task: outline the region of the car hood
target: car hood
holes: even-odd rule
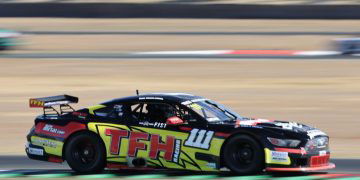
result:
[[[284,121],[276,120],[261,119],[247,118],[243,118],[243,119],[230,122],[226,123],[229,125],[234,126],[235,129],[243,127],[257,128],[261,128],[277,130],[285,132],[288,132],[300,134],[309,138],[312,139],[317,136],[327,136],[326,134],[318,129],[315,128],[304,124],[293,122]]]

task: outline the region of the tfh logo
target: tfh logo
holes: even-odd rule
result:
[[[128,156],[133,157],[137,155],[137,150],[147,150],[146,143],[138,141],[141,140],[150,141],[150,145],[149,158],[154,159],[158,158],[160,152],[164,152],[164,159],[168,161],[177,160],[179,155],[180,149],[177,147],[175,150],[175,145],[179,144],[180,140],[176,140],[174,136],[166,136],[166,142],[162,143],[159,135],[155,134],[151,134],[142,132],[136,132],[124,130],[112,129],[106,129],[104,133],[108,136],[111,136],[110,153],[114,155],[118,155],[120,150],[121,142],[122,138],[126,138],[129,139],[128,150]]]

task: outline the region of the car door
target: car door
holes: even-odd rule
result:
[[[142,103],[142,107],[133,108],[141,111],[139,114],[139,123],[131,125],[131,129],[138,134],[140,131],[137,141],[129,145],[129,149],[135,149],[130,151],[130,155],[137,158],[143,158],[148,166],[156,167],[198,170],[205,170],[210,171],[217,170],[215,161],[219,160],[215,156],[210,153],[215,153],[216,143],[216,139],[214,146],[210,148],[214,135],[214,131],[206,130],[206,126],[196,114],[195,114],[179,104],[161,102],[147,101]],[[172,118],[177,118],[186,122],[183,123],[173,124],[166,121]],[[136,155],[132,153],[136,151]]]
[[[104,121],[91,122],[88,126],[90,130],[98,133],[103,140],[106,148],[108,162],[114,165],[141,168],[146,167],[170,168],[181,169],[215,171],[217,170],[218,159],[221,145],[224,139],[216,138],[214,131],[206,130],[206,123],[193,112],[180,104],[155,101],[139,101],[126,105],[129,111],[125,118],[120,118],[112,115],[114,111],[109,108]],[[177,118],[185,121],[183,123],[171,124],[166,122],[170,118]]]

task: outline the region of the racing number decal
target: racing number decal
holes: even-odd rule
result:
[[[187,146],[199,148],[204,149],[209,149],[211,140],[213,138],[214,132],[215,131],[198,130],[200,129],[195,128],[193,129],[192,129],[189,136],[185,142],[184,145]]]

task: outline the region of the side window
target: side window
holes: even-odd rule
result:
[[[201,115],[203,115],[203,117],[209,121],[217,121],[220,119],[216,116],[215,112],[209,110],[212,110],[210,109],[206,109],[199,105],[200,104],[193,103],[188,106],[190,107],[197,113]]]
[[[121,120],[127,120],[132,117],[131,114],[131,112],[130,105],[126,104],[115,104],[112,109],[112,110],[108,115],[108,117]]]
[[[146,108],[146,104],[140,103],[135,104],[131,105],[131,112],[132,116],[138,120],[141,120],[144,116],[145,115],[147,114]]]
[[[130,110],[129,111],[133,121],[142,121],[155,122],[166,123],[167,119],[175,116],[180,118],[186,122],[183,123],[188,123],[197,122],[198,120],[196,115],[191,111],[190,112],[188,108],[178,105],[172,105],[164,103],[159,103],[146,102],[142,103],[139,103],[133,104],[129,106]]]
[[[94,113],[96,116],[103,117],[107,117],[110,112],[112,111],[113,107],[114,106],[109,106],[102,108],[95,110],[94,109]]]
[[[128,118],[130,115],[131,110],[129,105],[121,104],[115,104],[99,109],[95,110],[94,112],[96,116],[108,118],[115,119],[120,119],[120,120]]]
[[[197,118],[195,114],[187,109],[187,108],[176,105],[176,107],[175,105],[176,109],[178,109],[179,114],[177,116],[181,118],[181,119],[185,121],[185,123],[194,122],[198,121],[197,120]]]
[[[177,116],[180,114],[179,113],[176,108],[168,104],[164,103],[139,103],[131,106],[132,115],[133,113],[137,118],[140,121],[156,122],[160,122],[165,123],[166,121],[169,117]]]

